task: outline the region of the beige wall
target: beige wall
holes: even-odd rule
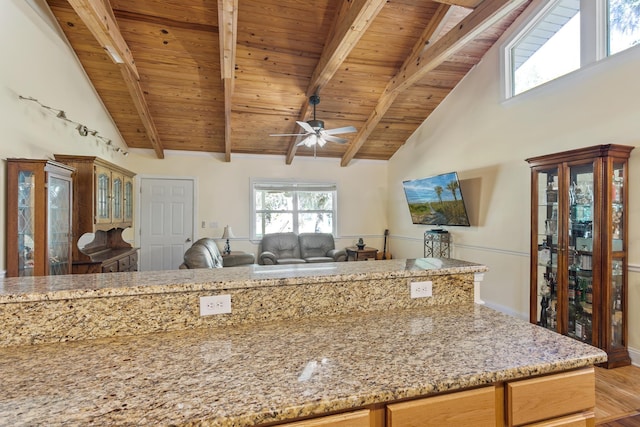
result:
[[[501,100],[499,48],[498,42],[456,89],[424,123],[390,161],[389,176],[390,228],[394,237],[392,244],[395,256],[413,257],[422,255],[422,234],[429,227],[412,225],[401,186],[402,181],[450,171],[458,171],[472,224],[470,228],[450,227],[455,244],[454,256],[486,264],[491,268],[483,283],[481,295],[490,305],[528,319],[530,200],[530,170],[525,158],[592,145],[612,143],[636,146],[640,145],[640,86],[637,79],[640,72],[640,47],[634,48],[508,101]],[[630,345],[640,350],[640,184],[640,148],[632,152],[630,164],[629,255],[630,273]]]
[[[371,246],[381,245],[381,239],[387,220],[387,162],[359,160],[352,161],[348,167],[340,167],[340,159],[328,159],[297,156],[291,164],[286,166],[284,156],[232,155],[232,162],[224,162],[221,155],[200,153],[181,153],[168,151],[164,160],[157,160],[151,151],[138,156],[138,150],[134,150],[136,172],[142,177],[170,176],[177,177],[195,177],[197,181],[197,225],[198,237],[221,237],[224,225],[230,225],[236,237],[231,243],[232,250],[242,250],[257,254],[259,242],[250,242],[250,183],[252,179],[276,179],[337,183],[338,189],[337,247],[352,246],[360,236]],[[204,229],[199,226],[203,220],[206,225]],[[217,227],[209,227],[212,222],[217,223]]]

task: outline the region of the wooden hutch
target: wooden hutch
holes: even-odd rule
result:
[[[137,271],[138,259],[137,249],[122,239],[122,232],[133,225],[134,209],[133,172],[94,156],[57,155],[53,155],[57,161],[74,167],[76,171],[73,177],[73,225],[72,270],[74,274],[132,271]],[[78,247],[78,240],[87,233],[92,233],[94,238]]]

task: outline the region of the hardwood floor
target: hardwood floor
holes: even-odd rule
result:
[[[596,368],[596,405],[595,414],[597,427],[625,427],[640,426],[640,367],[631,366],[612,369]]]

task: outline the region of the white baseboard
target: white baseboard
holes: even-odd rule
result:
[[[504,306],[491,302],[485,300],[485,304],[484,305],[495,310],[514,317],[524,320],[528,321],[528,314],[519,313],[509,307]]]
[[[633,348],[629,347],[628,350],[630,355],[631,361],[634,366],[636,366],[640,367],[640,350]]]

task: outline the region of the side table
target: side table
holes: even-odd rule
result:
[[[369,247],[366,247],[362,249],[355,247],[346,247],[347,257],[347,261],[358,261],[375,260],[378,249]]]

